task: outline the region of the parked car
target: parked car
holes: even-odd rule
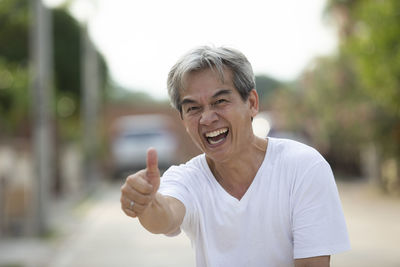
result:
[[[158,163],[161,170],[168,168],[172,164],[176,163],[177,141],[175,133],[171,131],[172,126],[172,122],[169,117],[162,115],[132,115],[118,118],[115,122],[113,127],[116,134],[112,141],[111,150],[114,170],[114,174],[119,177],[124,174],[142,169],[146,167],[146,155],[148,147],[153,147],[157,150],[158,156]]]

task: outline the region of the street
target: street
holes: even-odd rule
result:
[[[348,266],[379,267],[377,266],[392,267],[400,267],[400,250],[399,246],[400,236],[400,199],[385,195],[376,189],[361,182],[355,183],[338,183],[339,190],[348,227],[352,250],[332,257],[332,266],[344,267]]]
[[[115,184],[104,187],[100,195],[92,201],[91,206],[81,226],[58,250],[54,257],[50,262],[49,266],[54,267],[86,267],[93,266],[100,267],[117,266],[122,267],[127,266],[138,266],[145,267],[166,266],[187,267],[194,266],[194,254],[191,248],[189,239],[183,234],[174,238],[170,238],[163,235],[155,235],[150,233],[143,229],[137,219],[129,218],[121,211],[119,199],[120,197],[119,185]]]
[[[93,196],[80,203],[71,215],[58,218],[64,222],[59,224],[61,236],[52,241],[42,241],[38,243],[30,242],[11,243],[6,241],[0,241],[0,267],[12,263],[16,266],[81,267],[131,266],[150,267],[163,266],[186,267],[195,266],[194,255],[190,242],[184,234],[171,238],[160,235],[154,235],[147,232],[140,225],[136,219],[127,218],[120,209],[119,192],[120,183],[103,185]],[[338,185],[349,230],[352,247],[351,251],[332,256],[331,266],[336,267],[381,267],[400,267],[400,251],[398,245],[400,238],[400,199],[383,195],[364,182],[339,182]]]

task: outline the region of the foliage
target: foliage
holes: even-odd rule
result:
[[[81,79],[80,74],[81,69],[80,64],[80,55],[81,51],[80,46],[80,37],[81,31],[78,22],[62,9],[55,9],[53,12],[53,17],[54,55],[55,85],[61,95],[68,93],[73,96],[74,100],[76,100],[80,98]]]
[[[81,27],[75,19],[63,9],[58,8],[53,10],[53,27],[54,51],[55,86],[58,92],[58,101],[64,97],[68,97],[74,101],[74,105],[78,108],[80,106],[81,92],[81,39],[82,30]],[[99,64],[101,92],[104,98],[107,82],[107,67],[104,59],[101,54],[98,53]],[[73,115],[78,115],[75,111]]]
[[[17,129],[23,132],[27,129],[19,129],[20,127],[24,127],[28,116],[28,108],[29,96],[26,92],[28,85],[28,73],[27,68],[15,63],[7,62],[4,58],[0,58],[0,129],[2,135],[10,135]]]
[[[400,1],[395,0],[379,1],[373,1],[360,1],[352,13],[356,22],[354,29],[354,34],[345,40],[343,44],[343,50],[350,55],[354,62],[358,76],[363,86],[372,99],[376,101],[382,108],[390,112],[393,112],[400,116],[400,32]]]
[[[374,108],[375,118],[373,122],[375,132],[374,139],[380,144],[383,154],[400,157],[400,38],[400,2],[396,0],[379,1],[375,0],[331,0],[328,4],[327,12],[338,21],[341,42],[340,49],[342,56],[346,58],[354,70],[355,79],[359,82],[358,86],[368,97],[370,106]]]
[[[21,129],[25,124],[28,118],[28,108],[29,94],[27,93],[28,83],[28,53],[27,42],[28,36],[27,32],[28,16],[28,11],[26,1],[22,0],[4,0],[0,2],[0,125],[1,135],[10,135],[17,130],[23,131],[26,129]]]
[[[10,62],[21,64],[22,66],[26,66],[28,62],[28,26],[29,22],[28,9],[28,2],[25,0],[2,0],[0,3],[0,56]]]
[[[305,134],[313,145],[323,152],[333,166],[343,170],[348,173],[360,175],[360,153],[372,143],[377,147],[379,161],[383,163],[393,158],[400,162],[400,38],[400,2],[395,0],[332,0],[328,2],[326,13],[336,22],[340,41],[339,52],[335,55],[315,59],[303,73],[296,83],[274,93],[272,108],[283,118],[284,128]],[[398,185],[400,180],[397,175]]]
[[[30,27],[29,0],[1,0],[0,5],[0,110],[0,128],[10,135],[20,134],[20,129],[29,119],[29,49],[29,33]],[[53,47],[55,104],[51,105],[56,107],[60,128],[72,124],[75,132],[79,129],[79,123],[81,91],[81,26],[63,9],[53,9],[52,13]],[[107,70],[103,57],[99,54],[101,94],[103,99],[106,86]],[[61,133],[72,132],[68,129],[61,129]]]
[[[297,93],[289,95],[292,107],[290,116],[286,115],[291,121],[289,127],[293,130],[300,130],[309,140],[312,145],[318,148],[335,168],[352,175],[360,175],[360,150],[374,137],[374,126],[370,123],[374,116],[374,107],[369,102],[368,98],[363,91],[359,89],[357,80],[351,67],[346,58],[339,56],[317,58],[313,63],[312,68],[306,69],[293,90]]]
[[[262,102],[267,101],[268,97],[270,97],[274,91],[278,89],[282,86],[281,82],[265,75],[256,75],[255,78],[257,92],[259,96],[260,102]]]

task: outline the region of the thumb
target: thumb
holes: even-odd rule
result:
[[[147,156],[146,165],[147,166],[146,170],[146,174],[148,181],[148,182],[152,184],[154,188],[155,193],[158,189],[160,182],[160,172],[158,166],[158,160],[157,151],[153,148],[149,148],[147,152]]]

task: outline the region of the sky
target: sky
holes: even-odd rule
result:
[[[337,43],[334,28],[324,23],[322,13],[326,0],[240,0],[204,0],[200,1],[188,0],[72,0],[70,8],[72,14],[80,21],[87,24],[93,41],[105,58],[109,68],[112,80],[123,87],[148,93],[159,100],[167,97],[166,80],[170,67],[187,51],[199,45],[229,46],[242,51],[252,64],[255,74],[264,74],[282,80],[294,80],[314,57],[334,53]],[[44,0],[47,5],[55,6],[66,0]]]

